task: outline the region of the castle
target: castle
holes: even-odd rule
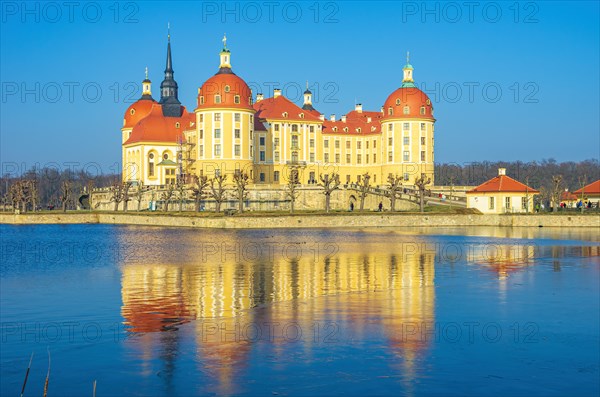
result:
[[[224,36],[218,72],[206,80],[198,90],[196,109],[191,112],[178,100],[178,85],[175,81],[169,34],[165,70],[158,103],[152,96],[151,83],[146,72],[142,96],[125,111],[122,130],[122,147],[123,181],[155,186],[174,184],[179,180],[189,181],[191,176],[203,174],[210,178],[220,174],[246,173],[254,186],[263,184],[273,187],[286,185],[291,170],[297,171],[301,185],[317,184],[320,174],[336,172],[342,184],[355,183],[367,172],[373,185],[385,185],[389,175],[402,177],[404,185],[412,185],[423,173],[433,181],[434,161],[434,119],[432,102],[413,82],[413,68],[407,60],[401,85],[388,96],[380,111],[365,111],[360,104],[339,119],[334,116],[327,118],[312,106],[312,92],[306,88],[302,107],[282,95],[281,90],[275,89],[271,98],[265,98],[261,92],[254,97],[247,83],[232,70],[231,54]]]

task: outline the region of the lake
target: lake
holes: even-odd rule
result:
[[[32,352],[33,358],[25,395],[42,395],[50,358],[49,396],[92,396],[93,381],[97,382],[96,396],[129,395],[350,395],[597,396],[600,392],[600,234],[597,229],[491,228],[372,229],[209,230],[103,225],[52,225],[18,226],[0,225],[2,251],[0,288],[1,308],[1,395],[19,395]]]

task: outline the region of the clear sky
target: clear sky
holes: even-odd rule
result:
[[[157,100],[165,62],[167,25],[170,21],[175,77],[180,87],[179,98],[191,111],[195,108],[197,88],[218,69],[218,54],[226,31],[234,69],[253,89],[271,97],[274,85],[282,88],[285,95],[301,103],[299,89],[303,90],[307,79],[315,95],[314,106],[324,114],[344,115],[359,101],[366,110],[379,110],[388,95],[400,85],[408,50],[416,82],[434,101],[436,122],[436,161],[462,163],[487,160],[580,160],[600,157],[599,2],[578,2],[362,2],[354,1],[332,2],[162,2],[2,2],[1,41],[1,83],[0,151],[3,173],[17,164],[22,168],[54,162],[63,167],[99,164],[103,172],[114,172],[121,158],[121,128],[124,111],[140,94],[146,65],[153,83],[153,95]]]

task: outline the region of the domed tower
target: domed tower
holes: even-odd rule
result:
[[[433,181],[434,175],[434,127],[433,106],[428,96],[415,85],[413,77],[413,67],[410,63],[407,53],[407,62],[403,69],[403,80],[401,86],[388,96],[382,109],[383,115],[382,119],[383,155],[383,169],[386,180],[388,174],[403,176],[404,183],[408,185],[413,184],[423,173]]]
[[[253,171],[253,163],[254,139],[253,132],[255,111],[252,106],[252,93],[246,82],[232,71],[231,64],[231,52],[226,46],[226,37],[223,37],[223,48],[220,53],[220,64],[218,72],[213,76],[206,80],[198,91],[196,114],[197,138],[197,171],[202,170],[204,175],[211,176],[216,172],[232,174],[237,170],[242,170],[252,177]],[[232,180],[231,175],[228,180]]]

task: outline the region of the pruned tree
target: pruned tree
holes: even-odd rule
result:
[[[364,205],[367,194],[368,195],[370,187],[370,176],[367,171],[365,174],[362,174],[360,179],[357,184],[359,191],[359,195],[360,201],[359,210],[362,211],[364,210]]]
[[[235,183],[235,190],[234,195],[238,202],[239,212],[243,214],[243,202],[247,199],[248,193],[247,188],[249,181],[249,175],[242,171],[235,171],[233,179]]]
[[[67,205],[71,198],[71,184],[69,180],[65,180],[62,182],[61,189],[61,194],[60,199],[62,207],[63,212],[67,212]],[[117,205],[118,207],[118,202]]]
[[[415,186],[416,186],[418,190],[419,198],[420,212],[424,212],[424,199],[426,192],[426,185],[430,184],[431,182],[431,178],[427,177],[423,172],[420,177],[415,180]]]
[[[395,203],[397,198],[398,200],[401,190],[402,192],[402,178],[399,176],[395,176],[390,174],[387,179],[388,185],[384,195],[390,199],[390,203],[391,211],[395,213]]]
[[[562,175],[553,175],[552,178],[551,199],[552,199],[553,212],[556,213],[558,210],[558,206],[562,192]]]
[[[325,211],[328,212],[330,211],[330,203],[331,193],[339,188],[340,183],[339,174],[332,172],[334,173],[322,175],[321,173],[319,177],[320,181],[317,185],[324,189],[323,193],[325,196]]]
[[[197,213],[200,209],[200,204],[202,200],[206,199],[208,195],[207,191],[209,183],[207,177],[203,175],[198,176],[194,174],[193,179],[193,183],[190,189],[194,200],[195,206],[195,210]]]
[[[19,180],[12,184],[9,191],[10,195],[10,199],[12,202],[14,212],[25,212],[26,210],[27,194],[25,186],[25,181]]]
[[[285,195],[290,201],[290,213],[294,213],[295,202],[299,195],[298,187],[300,186],[298,171],[296,168],[292,168],[289,174],[288,179],[285,190]]]
[[[224,184],[228,175],[220,174],[210,179],[210,189],[211,187],[210,196],[215,202],[215,212],[220,212],[221,208],[221,204],[225,201],[227,197],[227,193]]]
[[[184,203],[187,198],[187,188],[182,178],[179,178],[176,185],[177,194],[177,198],[179,205],[179,212],[182,212]]]
[[[131,201],[130,192],[129,194],[132,184],[133,183],[128,181],[123,183],[122,191],[123,203],[123,211],[126,212],[128,211],[128,202]]]
[[[161,199],[164,203],[164,211],[168,213],[170,202],[174,194],[175,189],[175,185],[173,184],[169,184],[166,186],[166,190],[164,190],[161,194]]]
[[[145,186],[142,181],[139,181],[137,187],[136,194],[137,208],[137,212],[141,212],[141,203],[143,199],[143,197],[146,191],[148,191],[149,187]]]

